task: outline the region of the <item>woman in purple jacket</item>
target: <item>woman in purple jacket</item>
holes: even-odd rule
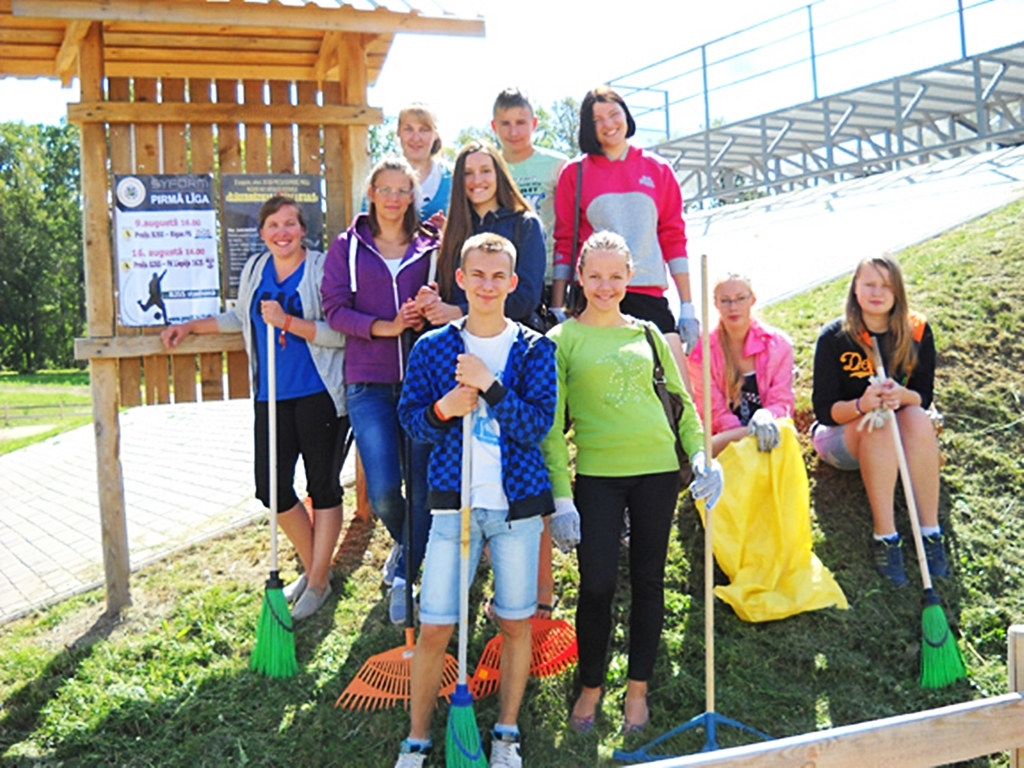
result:
[[[370,210],[357,216],[350,228],[333,242],[328,251],[322,288],[323,307],[328,324],[347,336],[345,367],[346,394],[354,437],[363,462],[369,500],[376,515],[382,520],[396,543],[384,571],[384,583],[391,587],[389,616],[396,625],[405,621],[405,579],[415,578],[425,550],[430,518],[426,505],[426,474],[430,445],[413,441],[411,473],[413,522],[412,563],[406,563],[401,551],[405,502],[402,492],[403,438],[396,411],[410,345],[402,343],[424,324],[414,302],[418,289],[426,284],[438,243],[436,232],[419,223],[414,202],[416,174],[405,159],[389,157],[377,162],[370,174],[367,194]]]

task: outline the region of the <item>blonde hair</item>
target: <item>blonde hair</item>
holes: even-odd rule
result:
[[[723,355],[724,367],[723,374],[726,398],[730,411],[739,406],[744,377],[739,368],[739,361],[734,358],[730,345],[726,341],[726,331],[720,319],[718,327],[720,346]],[[746,274],[728,272],[715,280],[712,293],[717,301],[719,288],[726,282],[737,281],[745,284],[753,297],[754,293],[751,280]]]
[[[438,132],[436,115],[430,107],[423,103],[415,102],[399,110],[397,123],[399,130],[403,122],[409,119],[416,119],[426,124],[436,133]],[[432,157],[437,155],[442,149],[442,144],[439,134],[432,144],[430,150],[430,154]]]

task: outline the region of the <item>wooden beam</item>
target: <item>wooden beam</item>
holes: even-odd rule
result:
[[[865,765],[894,766],[901,768],[923,768],[951,763],[1018,747],[1024,744],[1024,695],[1015,693],[935,709],[715,752],[664,760],[656,763],[664,768],[818,768],[861,768]]]
[[[302,69],[316,68],[317,52],[305,52],[265,50],[231,50],[229,40],[225,39],[224,44],[216,49],[192,50],[183,51],[179,48],[149,47],[127,47],[106,45],[104,55],[108,66],[125,63],[170,65],[181,64],[182,56],[187,56],[187,64],[192,65],[244,65],[251,67],[278,66]]]
[[[1008,680],[1010,693],[1024,693],[1024,625],[1014,625],[1009,628],[1008,635]],[[1024,741],[1018,743],[1017,748],[1010,753],[1010,768],[1024,768]],[[1020,729],[1024,731],[1024,726]]]
[[[147,124],[178,123],[196,124],[237,123],[287,125],[370,125],[383,123],[383,113],[381,109],[364,105],[328,105],[304,104],[300,105],[278,104],[195,103],[110,102],[98,101],[68,104],[68,121],[72,123]]]
[[[84,19],[106,22],[114,21],[234,26],[240,25],[362,33],[403,33],[471,36],[481,37],[485,35],[484,19],[421,16],[417,13],[398,13],[380,7],[372,11],[359,11],[347,6],[334,10],[308,5],[300,7],[288,7],[277,4],[262,4],[238,2],[224,2],[210,3],[205,0],[60,0],[11,0],[13,16],[67,19]]]
[[[323,37],[315,65],[316,80],[321,86],[330,71],[337,68],[339,56],[339,46],[341,38],[341,33],[334,31],[328,31]]]
[[[115,614],[131,602],[129,588],[130,563],[120,453],[118,366],[116,360],[98,360],[90,362],[90,381],[96,449],[99,504],[108,614]],[[113,272],[109,226],[106,137],[103,125],[84,126],[81,132],[81,175],[83,206],[83,238],[88,332],[92,335],[109,335],[114,331]],[[82,95],[91,100],[101,99],[103,78],[102,33],[99,24],[92,24],[82,42],[78,58]]]
[[[70,85],[74,74],[74,66],[77,60],[82,41],[89,29],[90,23],[82,20],[73,20],[68,25],[60,48],[55,59],[55,70],[60,77],[63,85],[66,87]]]
[[[11,45],[43,45],[59,47],[64,39],[64,35],[60,30],[18,29],[0,29],[0,44]]]
[[[265,51],[284,53],[305,53],[317,56],[322,39],[318,36],[291,38],[271,34],[259,35],[227,34],[198,34],[193,28],[183,32],[113,32],[107,27],[103,36],[108,51],[113,49],[138,48],[198,51],[202,50]],[[61,43],[59,34],[55,43]],[[49,40],[40,39],[41,43]]]
[[[120,336],[77,338],[74,344],[75,359],[80,360],[111,359],[140,357],[160,354],[177,355],[190,355],[231,351],[244,351],[244,343],[240,333],[225,334],[190,335],[177,346],[170,350],[164,347],[159,336],[154,335],[140,336]]]
[[[311,66],[235,64],[196,64],[182,61],[150,62],[122,62],[112,61],[107,64],[107,72],[112,76],[135,76],[155,78],[169,77],[188,78],[198,77],[207,78],[214,74],[219,78],[272,80],[315,80],[315,69]]]

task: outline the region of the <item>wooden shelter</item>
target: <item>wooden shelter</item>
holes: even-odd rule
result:
[[[228,398],[249,397],[248,364],[240,335],[192,336],[168,355],[157,336],[119,326],[111,235],[112,174],[199,173],[319,174],[327,183],[326,231],[332,234],[344,229],[362,198],[362,186],[368,167],[368,126],[384,121],[380,110],[367,105],[367,87],[376,81],[396,33],[482,36],[483,20],[422,14],[401,0],[253,0],[0,0],[0,75],[80,79],[81,103],[68,105],[68,120],[80,125],[85,277],[87,298],[87,337],[76,341],[76,356],[90,362],[108,612],[129,604],[129,558],[119,440],[119,407],[197,400],[197,369],[202,400],[223,399],[225,367]]]

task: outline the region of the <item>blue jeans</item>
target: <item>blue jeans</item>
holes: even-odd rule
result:
[[[401,388],[399,384],[358,383],[346,385],[346,395],[350,422],[365,474],[367,495],[374,512],[384,524],[395,541],[404,545],[405,498],[402,491],[405,434],[398,423],[397,408]],[[423,560],[431,519],[427,506],[427,467],[431,446],[427,443],[412,441],[411,499],[413,528],[411,568],[407,569],[403,552],[398,571],[408,579],[410,572],[414,578]]]
[[[537,577],[540,543],[543,522],[540,516],[508,521],[508,511],[473,508],[470,513],[469,579],[473,579],[484,545],[490,544],[491,566],[494,572],[494,606],[497,616],[509,620],[520,620],[530,618],[536,610]],[[461,515],[456,513],[435,514],[431,530],[420,598],[420,619],[423,624],[447,625],[458,623]]]

